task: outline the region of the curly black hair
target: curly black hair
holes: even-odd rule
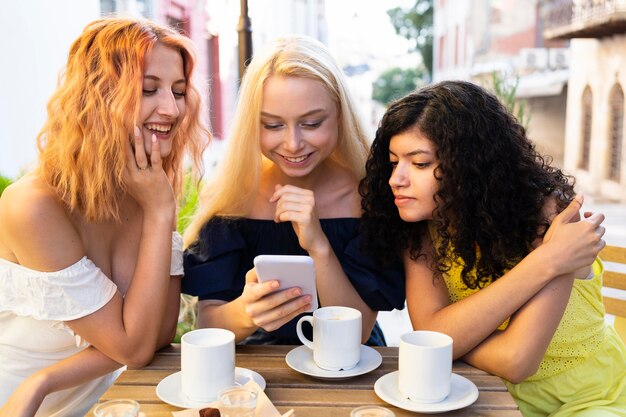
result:
[[[574,196],[574,179],[551,165],[551,159],[542,157],[527,137],[525,129],[494,95],[477,85],[461,81],[447,81],[422,88],[392,103],[379,124],[366,166],[366,176],[359,185],[363,208],[362,227],[372,252],[381,261],[397,261],[406,251],[413,260],[423,255],[421,240],[428,227],[426,221],[407,223],[400,218],[389,183],[392,167],[389,160],[389,145],[392,137],[416,129],[434,143],[438,165],[434,174],[440,187],[434,197],[436,205],[431,222],[439,237],[434,253],[432,266],[437,276],[449,270],[453,256],[463,260],[462,279],[468,288],[481,288],[501,276],[528,254],[535,239],[545,233],[549,224],[542,212],[546,197],[555,195],[559,212]]]

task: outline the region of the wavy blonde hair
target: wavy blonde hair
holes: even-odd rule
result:
[[[346,168],[360,180],[365,174],[365,164],[369,150],[369,143],[342,71],[325,46],[315,39],[300,35],[280,38],[254,57],[247,68],[241,84],[235,115],[228,139],[229,147],[212,183],[207,186],[201,198],[201,207],[184,234],[187,247],[196,240],[203,225],[214,216],[239,217],[245,216],[251,208],[258,190],[263,166],[272,163],[262,156],[260,144],[261,125],[260,118],[264,86],[268,78],[275,75],[307,78],[321,82],[337,105],[339,122],[337,147],[330,156],[331,160]]]
[[[39,161],[36,173],[53,188],[72,211],[77,210],[91,221],[119,218],[119,202],[126,188],[123,177],[128,149],[127,144],[139,113],[142,89],[145,58],[157,42],[181,52],[187,86],[185,99],[187,111],[173,140],[171,153],[163,162],[165,171],[172,178],[175,194],[180,195],[183,157],[188,153],[198,176],[202,171],[202,154],[211,136],[201,119],[201,95],[193,84],[193,74],[196,58],[195,49],[191,41],[171,28],[143,19],[109,17],[94,21],[86,26],[81,35],[71,46],[66,67],[59,80],[58,86],[47,106],[47,121],[38,135]]]

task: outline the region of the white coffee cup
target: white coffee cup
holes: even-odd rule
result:
[[[453,341],[451,337],[442,333],[431,331],[415,331],[401,335],[399,349],[399,377],[398,384],[400,392],[404,397],[414,401],[425,403],[432,403],[444,400],[450,392],[453,356]]]
[[[335,306],[331,306],[316,309],[312,316],[304,316],[298,322],[296,327],[297,335],[301,342],[313,351],[313,358],[318,367],[330,371],[348,370],[355,367],[360,360],[362,316],[360,311],[349,307]],[[313,330],[313,341],[307,340],[302,331],[302,326],[305,321],[311,323]]]
[[[228,330],[216,328],[205,328],[191,331],[183,335],[181,339],[181,390],[191,400],[198,402],[210,402],[216,399],[220,391],[226,387],[235,385],[235,334]]]

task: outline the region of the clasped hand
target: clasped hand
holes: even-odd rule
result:
[[[581,268],[587,267],[593,263],[595,259],[606,244],[602,238],[606,229],[602,226],[605,216],[601,213],[584,212],[584,219],[580,219],[579,212],[583,202],[582,194],[576,198],[559,214],[553,220],[543,239],[543,245],[551,246],[555,251],[554,259],[557,263],[557,275],[572,273]]]
[[[290,185],[276,185],[274,193],[270,199],[270,203],[276,203],[274,218],[274,222],[285,222],[290,221],[297,236],[300,246],[309,253],[324,250],[328,245],[326,237],[321,227],[316,208],[315,197],[313,191],[304,189]]]

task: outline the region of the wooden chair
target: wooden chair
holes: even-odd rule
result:
[[[604,264],[606,268],[603,278],[603,287],[617,290],[626,291],[626,248],[607,245],[600,253],[599,257],[605,262],[615,263],[619,265],[617,271],[609,265]],[[615,321],[614,326],[622,338],[626,343],[626,299],[622,299],[618,298],[612,294],[605,294],[603,300],[607,314],[615,315]]]

